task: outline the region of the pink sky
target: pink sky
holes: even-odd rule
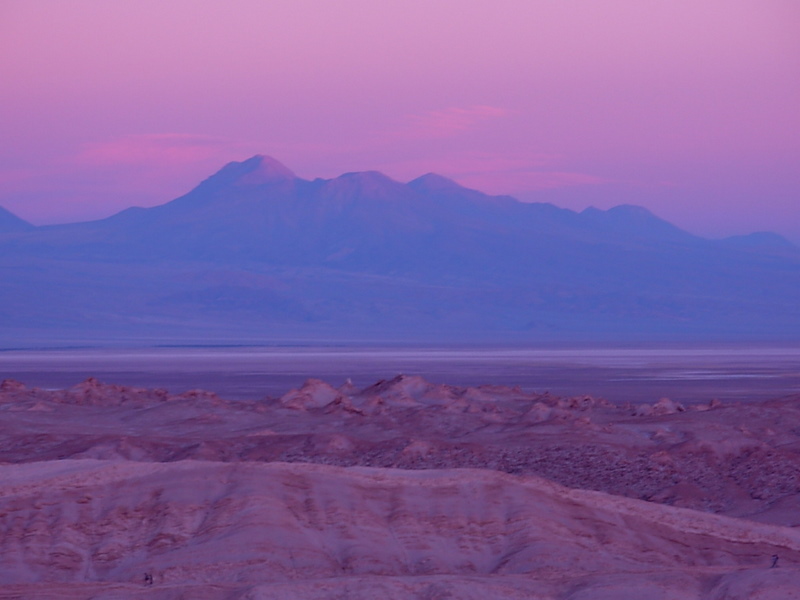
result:
[[[547,1],[523,0],[337,0],[170,0],[70,0],[0,0],[0,205],[37,224],[101,218],[131,205],[157,205],[180,195],[227,162],[259,153],[272,155],[304,177],[332,177],[346,171],[376,169],[404,181],[433,170],[474,188],[581,209],[589,205],[605,208],[624,202],[639,204],[693,232],[713,236],[773,229],[800,243],[800,3],[793,0]]]

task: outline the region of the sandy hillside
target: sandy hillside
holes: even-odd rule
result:
[[[182,598],[235,599],[348,598],[735,599],[800,599],[800,397],[762,403],[680,405],[665,399],[653,405],[615,405],[591,397],[562,398],[497,387],[459,388],[433,384],[416,377],[400,377],[362,389],[313,381],[280,397],[233,403],[202,391],[173,396],[163,391],[126,388],[89,380],[68,390],[44,391],[6,380],[0,392],[0,598]]]

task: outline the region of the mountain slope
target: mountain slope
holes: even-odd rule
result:
[[[334,179],[308,181],[298,178],[273,158],[255,157],[240,163],[231,163],[187,194],[167,204],[148,209],[129,209],[102,221],[50,227],[34,238],[39,253],[51,248],[58,257],[103,258],[116,253],[131,259],[199,258],[217,261],[256,260],[287,264],[319,264],[333,257],[349,257],[336,265],[381,272],[387,269],[378,258],[412,266],[416,248],[424,247],[429,252],[413,266],[430,270],[440,260],[457,253],[458,263],[471,270],[473,257],[464,245],[480,245],[483,255],[495,249],[506,260],[508,252],[518,251],[514,261],[500,261],[501,256],[487,256],[495,274],[500,262],[512,266],[526,261],[527,250],[541,250],[543,246],[603,243],[618,244],[621,232],[633,240],[641,222],[648,221],[648,243],[676,239],[691,242],[702,242],[637,207],[638,222],[619,214],[624,207],[606,212],[595,210],[580,214],[545,204],[524,204],[507,197],[491,197],[435,175],[424,176],[405,185],[376,172],[348,173]],[[455,267],[450,260],[443,268]]]
[[[0,287],[0,314],[14,323],[23,338],[30,331],[66,330],[69,336],[87,327],[104,336],[164,335],[173,340],[192,336],[270,339],[477,339],[528,341],[556,339],[654,337],[797,338],[800,334],[800,250],[790,245],[703,240],[679,229],[640,207],[622,206],[606,211],[591,209],[578,213],[546,204],[527,204],[470,190],[433,173],[404,184],[376,172],[348,173],[332,179],[303,180],[274,159],[259,156],[229,164],[182,197],[150,209],[132,208],[100,221],[38,228],[22,235],[0,235],[0,252],[8,276]]]
[[[7,233],[27,231],[33,230],[34,226],[15,215],[3,207],[0,207],[0,234]]]

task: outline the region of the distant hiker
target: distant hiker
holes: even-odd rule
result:
[[[151,573],[145,573],[144,576],[144,581],[145,585],[153,585],[153,577]]]
[[[770,568],[774,568],[777,566],[778,560],[779,559],[778,555],[772,555],[772,563]]]

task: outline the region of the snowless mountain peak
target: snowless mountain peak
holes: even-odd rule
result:
[[[326,192],[339,196],[366,197],[389,197],[405,193],[404,185],[377,171],[365,171],[363,172],[349,172],[327,181],[325,185]]]
[[[643,218],[641,219],[657,218],[652,212],[643,206],[628,204],[622,204],[610,208],[607,212],[628,216],[634,218]]]
[[[418,191],[427,192],[437,192],[463,190],[467,188],[465,188],[453,180],[435,173],[428,173],[409,182],[409,186]]]
[[[596,217],[602,215],[608,215],[620,217],[645,219],[654,218],[658,218],[649,210],[643,206],[628,204],[620,204],[607,209],[600,209],[594,206],[590,206],[581,211],[581,214],[588,216]]]
[[[272,157],[261,155],[256,155],[248,159],[240,162],[231,162],[206,181],[227,185],[243,185],[247,186],[268,184],[294,180],[296,176],[290,169]]]
[[[372,170],[368,171],[348,172],[341,175],[335,180],[359,182],[361,184],[372,185],[393,184],[397,184],[397,182],[381,172]]]
[[[641,208],[629,206],[579,212],[542,203],[525,203],[460,187],[432,189],[449,181],[433,174],[403,184],[375,171],[347,173],[333,179],[300,180],[274,159],[256,156],[227,166],[184,195],[160,206],[125,211],[105,220],[4,233],[0,211],[0,313],[6,314],[2,339],[25,342],[63,335],[65,340],[163,339],[183,343],[189,340],[348,340],[369,342],[516,343],[613,341],[800,340],[800,249],[782,246],[765,235],[724,242],[695,237]],[[42,321],[42,315],[65,315],[54,321]]]

